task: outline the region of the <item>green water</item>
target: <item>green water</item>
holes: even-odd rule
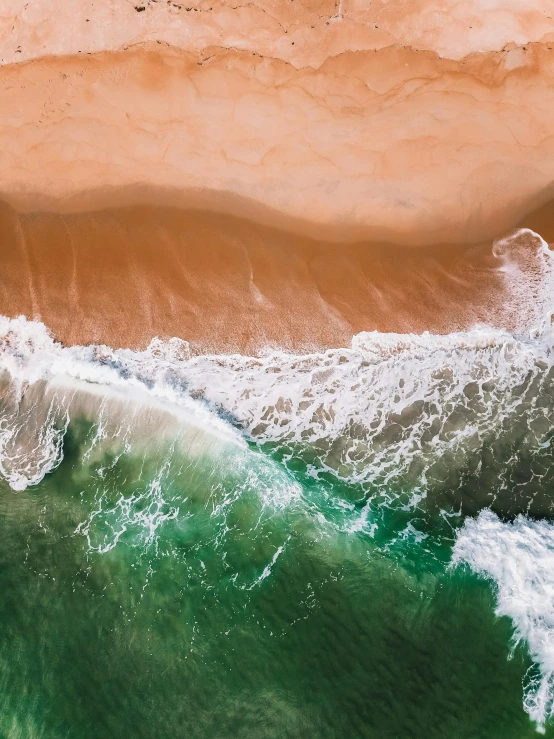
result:
[[[85,455],[91,428],[73,422],[65,437],[63,463],[38,485],[19,493],[0,483],[0,737],[7,739],[128,737],[133,738],[318,737],[521,739],[538,735],[522,706],[522,681],[531,663],[523,647],[510,658],[511,622],[494,616],[494,595],[489,585],[463,568],[449,568],[456,519],[381,508],[370,511],[353,486],[312,478],[255,449],[192,455],[161,445],[135,453]],[[355,526],[363,511],[377,526]]]

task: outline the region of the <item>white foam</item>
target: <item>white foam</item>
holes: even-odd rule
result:
[[[509,617],[515,626],[514,643],[525,642],[533,659],[540,671],[527,676],[525,688],[524,703],[525,710],[537,725],[539,731],[544,732],[545,722],[554,715],[554,524],[544,521],[532,521],[520,515],[513,523],[504,523],[491,511],[482,511],[476,519],[468,519],[458,534],[453,553],[452,564],[467,563],[473,571],[489,579],[495,584],[497,602],[496,615]]]
[[[42,324],[19,319],[0,318],[0,370],[6,370],[22,394],[38,382],[47,382],[50,388],[85,389],[101,397],[116,395],[171,411],[187,422],[238,444],[237,426],[245,436],[262,442],[269,441],[295,449],[311,446],[313,465],[353,481],[386,484],[410,472],[412,489],[425,487],[427,465],[449,450],[463,455],[471,437],[483,441],[520,401],[512,397],[511,389],[544,373],[553,361],[550,321],[532,338],[517,338],[502,330],[481,327],[448,336],[365,333],[354,336],[351,348],[299,356],[276,352],[257,358],[238,355],[186,357],[186,351],[175,343],[165,353],[157,341],[154,351],[136,352],[98,347],[64,347],[54,342]],[[542,410],[531,405],[527,410],[530,423]]]
[[[505,294],[500,305],[496,307],[494,311],[502,321],[502,325],[511,327],[517,333],[527,332],[532,326],[538,323],[547,312],[553,308],[554,280],[553,255],[546,241],[537,233],[528,228],[516,230],[493,243],[492,252],[494,257],[500,261],[505,284]]]
[[[355,336],[351,348],[304,356],[275,353],[262,358],[235,357],[194,357],[171,375],[196,397],[202,397],[212,408],[223,409],[251,438],[296,447],[310,446],[315,451],[314,464],[355,482],[387,483],[423,463],[418,479],[423,486],[426,465],[449,450],[461,454],[472,436],[481,441],[491,435],[505,416],[515,412],[516,402],[510,390],[542,373],[552,362],[550,341],[519,339],[503,331],[481,327],[469,332],[444,336],[365,333]],[[529,409],[530,419],[539,409]],[[417,482],[412,473],[411,488]],[[155,382],[164,381],[159,373]]]
[[[169,466],[166,461],[153,479],[144,490],[138,490],[128,497],[122,495],[111,505],[105,502],[103,492],[97,498],[97,508],[90,513],[86,520],[77,525],[75,533],[84,535],[87,539],[89,550],[103,554],[116,547],[120,539],[130,528],[135,527],[140,531],[140,535],[135,543],[141,547],[146,547],[157,544],[156,532],[165,522],[177,518],[180,509],[175,505],[169,504],[164,500],[163,483]],[[94,525],[99,522],[99,526]]]
[[[265,567],[261,574],[253,581],[251,585],[247,586],[243,586],[242,589],[251,590],[259,585],[272,574],[273,568],[277,560],[284,550],[287,544],[290,539],[290,535],[286,540],[284,544],[278,547],[271,560]]]
[[[18,491],[23,491],[29,486],[38,484],[46,474],[54,470],[61,462],[63,457],[62,448],[63,438],[69,422],[69,416],[65,413],[60,420],[59,410],[54,402],[48,407],[46,418],[36,425],[35,432],[29,435],[27,425],[33,424],[32,413],[9,417],[4,416],[0,422],[0,474],[5,478],[12,489]]]

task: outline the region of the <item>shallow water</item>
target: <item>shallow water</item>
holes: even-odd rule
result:
[[[348,348],[301,356],[273,352],[263,356],[191,356],[187,342],[154,340],[145,352],[58,345],[40,322],[0,318],[0,684],[4,700],[0,718],[1,737],[327,737],[521,739],[543,732],[554,737],[554,535],[553,512],[554,332],[548,310],[540,323],[515,333],[484,327],[448,336],[360,333]],[[541,251],[541,291],[550,283],[550,254]]]

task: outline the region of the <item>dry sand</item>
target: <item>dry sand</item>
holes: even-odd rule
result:
[[[113,189],[136,191],[136,187],[168,191],[185,207],[204,207],[197,194],[219,194],[218,209],[262,221],[269,214],[272,225],[300,224],[309,235],[344,240],[382,240],[401,244],[464,243],[488,240],[552,197],[554,162],[554,47],[537,44],[508,52],[473,55],[461,61],[444,60],[432,53],[394,47],[375,52],[347,52],[329,59],[319,68],[296,69],[286,62],[230,50],[220,50],[199,66],[193,54],[170,48],[141,49],[79,57],[41,59],[0,68],[0,192],[19,208],[74,211],[113,205]]]

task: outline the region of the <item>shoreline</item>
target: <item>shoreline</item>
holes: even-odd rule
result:
[[[156,205],[134,205],[81,213],[18,213],[5,203],[0,206],[0,237],[4,246],[0,315],[39,318],[63,345],[106,344],[114,348],[143,349],[155,335],[164,340],[175,336],[189,341],[194,353],[257,353],[266,348],[303,352],[349,346],[352,336],[362,331],[447,333],[467,329],[478,322],[514,329],[506,305],[514,300],[503,260],[492,255],[492,245],[438,245],[414,248],[375,242],[340,243],[324,242],[226,214]],[[548,204],[521,221],[520,227],[542,228],[547,238],[554,238],[553,204]]]

